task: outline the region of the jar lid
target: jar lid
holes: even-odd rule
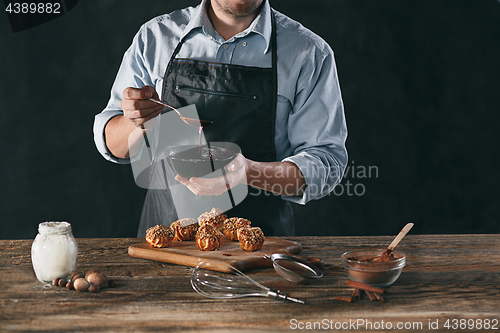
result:
[[[51,221],[47,222],[39,223],[38,231],[42,234],[66,234],[71,232],[72,231],[70,223],[64,221],[60,222]]]

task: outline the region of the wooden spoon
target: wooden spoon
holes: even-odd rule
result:
[[[383,261],[383,259],[387,257],[392,253],[394,249],[406,235],[414,225],[413,223],[409,223],[405,225],[405,226],[399,233],[384,252],[378,257],[374,258],[372,262],[378,262]]]

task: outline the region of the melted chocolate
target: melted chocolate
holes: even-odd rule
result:
[[[195,162],[198,161],[212,161],[225,160],[229,159],[233,157],[233,152],[225,148],[214,146],[209,147],[207,146],[201,146],[199,147],[193,148],[178,152],[172,155],[173,158],[178,160]]]

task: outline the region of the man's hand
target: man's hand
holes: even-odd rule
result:
[[[239,184],[245,184],[268,191],[287,196],[299,196],[303,194],[306,187],[305,179],[298,167],[293,162],[258,162],[247,159],[242,154],[238,154],[236,158],[225,168],[227,170],[223,176],[212,178],[202,178],[194,177],[187,179],[177,174],[175,179],[187,187],[195,194],[201,196],[220,195]]]
[[[149,100],[151,97],[159,99],[158,95],[153,87],[149,86],[145,86],[139,89],[130,87],[125,89],[122,94],[123,98],[120,104],[120,106],[124,113],[124,117],[131,122],[137,127],[139,127],[149,120],[150,120],[159,115],[163,111],[163,106]]]
[[[193,178],[188,179],[180,175],[176,175],[175,179],[182,184],[189,188],[190,191],[197,195],[204,196],[218,196],[240,184],[247,183],[246,175],[249,162],[242,154],[237,154],[237,157],[225,167],[224,174],[225,175],[213,178],[191,177]]]
[[[163,106],[148,100],[150,97],[159,98],[153,87],[149,86],[145,86],[141,89],[128,87],[122,93],[123,98],[120,106],[124,113],[124,115],[117,116],[111,119],[107,124],[105,128],[105,139],[107,147],[113,155],[119,158],[128,158],[132,155],[134,155],[143,139],[143,132],[150,129],[155,126],[155,121],[148,121],[159,115],[163,111]]]

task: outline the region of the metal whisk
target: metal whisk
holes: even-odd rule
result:
[[[242,297],[255,296],[274,297],[278,299],[286,300],[298,303],[304,304],[304,301],[290,297],[286,294],[283,294],[278,290],[271,289],[260,284],[229,264],[223,264],[228,266],[226,271],[235,273],[233,275],[214,272],[213,269],[215,265],[208,262],[201,262],[193,271],[191,277],[191,285],[195,291],[207,297],[217,299],[238,298]]]

